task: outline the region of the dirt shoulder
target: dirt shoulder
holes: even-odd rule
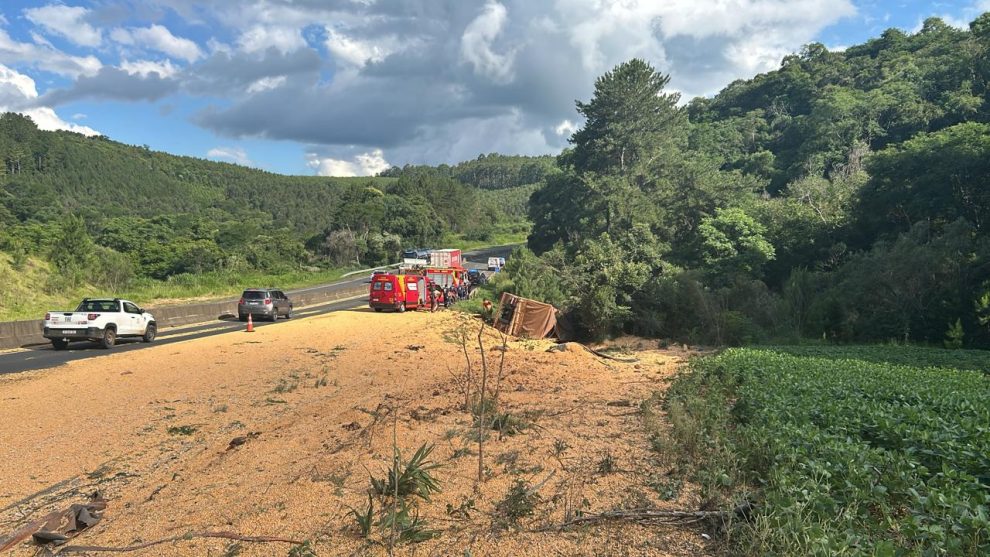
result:
[[[489,434],[485,447],[485,481],[477,485],[477,437],[456,377],[466,367],[460,347],[444,340],[444,333],[458,327],[458,317],[449,313],[378,314],[362,309],[291,321],[276,326],[74,362],[58,368],[0,377],[0,539],[30,520],[84,499],[98,489],[109,502],[104,519],[70,543],[76,545],[125,546],[202,530],[310,540],[316,555],[384,555],[385,547],[362,539],[350,509],[367,507],[369,474],[382,477],[392,455],[393,406],[398,446],[406,458],[424,443],[432,443],[442,491],[419,506],[419,515],[441,534],[433,540],[399,547],[396,554],[472,555],[695,555],[708,553],[700,530],[610,523],[564,533],[531,531],[579,514],[623,507],[698,508],[697,493],[689,484],[672,490],[662,456],[651,451],[638,405],[664,386],[687,352],[651,350],[627,342],[634,364],[602,359],[576,346],[547,353],[547,342],[511,341],[505,354],[500,410],[513,426]],[[137,555],[287,555],[291,545],[195,538],[158,545]],[[537,488],[537,507],[515,527],[501,528],[498,506],[517,479]],[[495,373],[502,353],[494,349],[500,342],[492,335],[486,337],[490,369]],[[24,543],[13,554],[33,555],[38,549]],[[477,368],[480,356],[475,344],[468,353]]]

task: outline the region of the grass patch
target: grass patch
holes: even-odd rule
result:
[[[186,436],[191,435],[197,431],[196,426],[186,425],[180,426],[172,426],[167,429],[167,433],[171,435],[181,435]]]
[[[295,381],[289,381],[284,378],[280,378],[278,382],[274,388],[273,388],[272,392],[280,394],[294,392],[298,386],[298,383]]]
[[[511,527],[518,527],[521,520],[534,514],[536,508],[542,500],[541,496],[523,480],[517,479],[501,501],[496,504],[494,519],[494,525],[500,529],[507,529]]]

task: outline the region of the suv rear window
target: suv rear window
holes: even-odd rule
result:
[[[263,299],[267,297],[266,292],[260,291],[245,291],[242,296],[243,298],[248,299]]]

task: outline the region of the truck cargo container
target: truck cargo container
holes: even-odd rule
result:
[[[462,267],[462,257],[461,250],[457,249],[444,249],[440,250],[434,250],[429,253],[429,266],[437,268],[458,268]]]

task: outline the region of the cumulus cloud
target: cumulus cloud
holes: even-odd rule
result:
[[[99,71],[103,64],[94,56],[76,56],[68,54],[57,49],[40,37],[36,37],[33,43],[20,42],[11,38],[5,29],[0,29],[0,63],[7,64],[26,64],[45,71],[74,78],[79,76],[93,75]]]
[[[248,156],[244,149],[237,147],[217,147],[210,149],[207,153],[207,158],[216,159],[237,164],[244,166],[256,166],[254,162]]]
[[[396,50],[395,37],[386,37],[378,41],[360,40],[347,36],[344,32],[328,26],[325,30],[328,35],[324,45],[337,61],[353,66],[362,67],[371,62],[381,62],[387,56]]]
[[[179,70],[169,59],[162,61],[141,60],[133,61],[123,60],[120,65],[120,69],[132,75],[137,75],[145,78],[152,74],[156,74],[161,78],[169,78],[175,76]]]
[[[384,157],[382,149],[374,149],[368,152],[358,154],[350,160],[335,159],[328,157],[322,157],[315,153],[307,153],[307,166],[320,176],[352,177],[357,176],[373,176],[391,167]]]
[[[203,56],[202,51],[194,41],[173,35],[169,29],[161,25],[153,24],[148,27],[138,28],[116,28],[109,33],[112,40],[125,45],[131,45],[146,49],[157,51],[188,62],[194,62]]]
[[[67,122],[61,119],[52,108],[45,106],[34,106],[38,93],[33,79],[4,65],[0,64],[0,112],[17,112],[30,117],[41,130],[66,130],[88,135],[100,135],[97,131],[89,127]]]
[[[87,8],[53,4],[46,6],[24,10],[24,16],[34,24],[43,28],[47,31],[60,36],[78,45],[88,47],[98,47],[102,41],[102,33],[85,20],[90,12]]]
[[[265,91],[275,89],[283,85],[286,81],[287,77],[283,75],[271,77],[267,76],[259,79],[248,86],[247,93],[256,93]]]
[[[246,52],[252,53],[267,50],[272,47],[282,53],[289,53],[304,47],[306,43],[299,29],[284,27],[266,27],[259,24],[245,31],[239,38],[237,42],[240,49]]]
[[[217,51],[188,70],[182,75],[184,88],[191,93],[222,97],[236,98],[244,92],[254,93],[272,89],[290,82],[312,83],[316,80],[323,64],[319,54],[311,49],[303,49],[288,53],[282,53],[274,49],[255,53]]]
[[[137,101],[156,101],[178,90],[179,84],[177,80],[162,76],[158,70],[153,71],[147,67],[132,67],[128,69],[105,66],[93,76],[83,76],[77,79],[71,88],[50,90],[37,101],[41,104],[55,106],[87,98],[106,100]]]
[[[559,124],[554,128],[554,132],[559,136],[564,136],[568,137],[577,131],[578,126],[568,119],[565,119]]]
[[[502,54],[497,53],[493,47],[493,43],[501,33],[508,18],[507,9],[502,4],[493,1],[484,6],[481,13],[466,27],[461,37],[461,54],[464,60],[471,64],[477,74],[486,76],[496,83],[503,83],[512,79],[512,75],[514,52]]]

